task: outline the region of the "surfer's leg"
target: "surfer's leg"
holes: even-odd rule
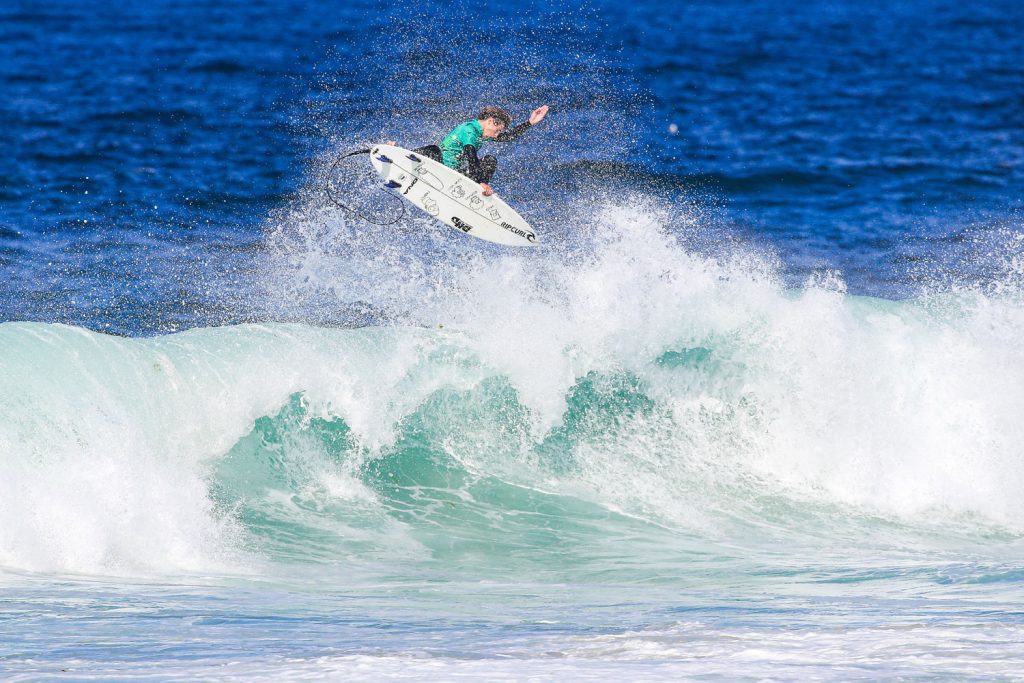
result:
[[[489,184],[496,170],[497,164],[497,159],[492,155],[486,155],[479,159],[479,163],[475,171],[468,169],[462,169],[462,173],[476,182]]]
[[[497,165],[497,159],[492,155],[486,155],[481,159],[480,168],[482,177],[478,182],[490,183],[493,176],[496,171]]]
[[[412,150],[416,153],[438,162],[442,162],[442,154],[439,146],[435,145],[428,145]]]

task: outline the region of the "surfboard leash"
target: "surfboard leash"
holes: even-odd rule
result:
[[[343,203],[336,198],[333,193],[332,183],[329,180],[325,185],[325,193],[328,198],[333,204],[374,225],[383,226],[391,225],[397,222],[403,218],[405,214],[405,202],[399,197],[389,192],[385,188],[379,187],[377,188],[390,197],[398,200],[399,211],[397,216],[393,220],[386,222],[379,222],[371,218],[364,215],[357,210]],[[332,164],[329,177],[333,178],[337,172],[339,164],[350,157],[362,154],[369,154],[371,150],[368,148],[353,151],[342,155]]]

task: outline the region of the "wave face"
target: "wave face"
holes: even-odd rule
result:
[[[380,298],[402,299],[407,312],[401,321],[356,330],[280,324],[209,328],[149,339],[116,338],[68,326],[33,323],[0,324],[0,459],[0,566],[15,570],[94,574],[249,572],[258,566],[340,564],[371,573],[454,571],[473,576],[611,577],[624,580],[668,580],[705,575],[709,561],[720,573],[781,564],[810,572],[865,547],[893,557],[909,551],[982,553],[993,559],[1017,545],[1024,528],[1021,407],[1024,403],[1024,365],[1020,361],[1024,306],[1013,288],[998,292],[973,289],[899,302],[848,295],[837,278],[820,277],[798,290],[785,289],[771,264],[750,256],[714,259],[682,249],[655,216],[607,206],[594,220],[595,248],[586,254],[452,259],[406,280],[380,272]]]

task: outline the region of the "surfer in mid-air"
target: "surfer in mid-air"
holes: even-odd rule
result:
[[[543,105],[532,112],[528,120],[510,129],[512,119],[508,112],[496,106],[485,106],[476,119],[462,123],[444,137],[439,145],[427,145],[414,151],[456,170],[478,183],[484,196],[492,196],[493,190],[489,184],[497,168],[497,158],[489,154],[481,158],[477,154],[485,139],[503,142],[516,140],[531,127],[543,120],[549,109],[548,105]],[[391,146],[395,141],[387,141]]]

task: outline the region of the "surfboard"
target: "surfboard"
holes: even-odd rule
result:
[[[484,197],[478,183],[451,168],[409,150],[381,143],[370,150],[371,164],[384,180],[385,187],[395,192],[429,215],[466,234],[495,243],[512,246],[536,246],[539,242],[536,233],[525,220],[496,194]]]

